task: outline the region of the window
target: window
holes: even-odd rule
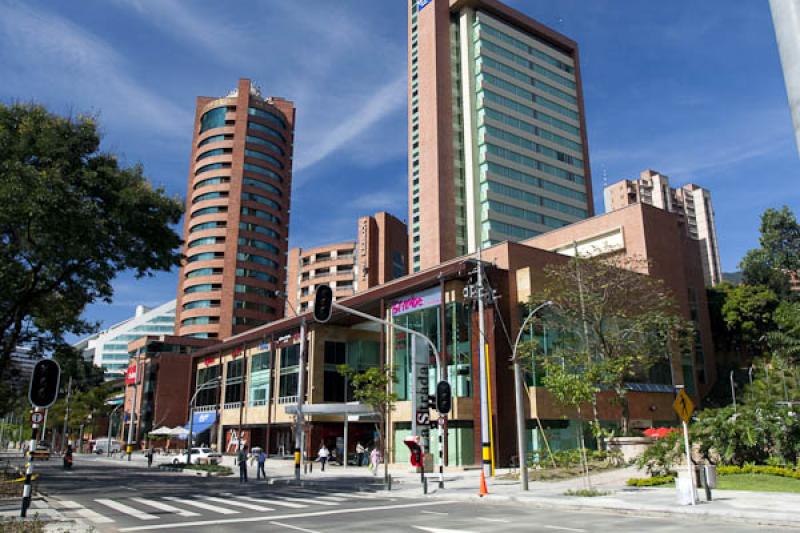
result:
[[[200,202],[205,201],[216,199],[223,199],[228,197],[228,192],[211,192],[207,193],[201,194],[192,199],[192,205]]]
[[[242,380],[244,363],[243,365],[243,359],[237,359],[239,360],[229,361],[226,366],[225,393],[225,397],[224,401],[226,404],[238,402],[242,401]]]
[[[234,309],[242,309],[256,311],[262,313],[275,313],[275,308],[266,304],[262,304],[248,301],[244,301],[234,300]]]
[[[218,290],[222,289],[220,284],[214,284],[208,283],[206,284],[200,284],[188,287],[184,289],[184,294],[188,294],[200,292],[209,292]]]
[[[224,244],[226,238],[222,237],[205,237],[188,242],[188,248],[199,246],[211,245],[220,244]]]
[[[253,326],[253,327],[260,326],[268,322],[260,319],[239,316],[235,316],[233,322],[234,325],[238,325]]]
[[[212,128],[225,127],[225,116],[227,111],[227,107],[218,107],[203,114],[200,120],[200,134]]]
[[[196,160],[198,161],[205,158],[218,156],[232,153],[230,149],[226,149],[218,148],[219,149],[214,149],[206,151],[197,156]]]
[[[219,317],[210,317],[204,316],[202,317],[196,317],[185,319],[181,321],[181,325],[184,326],[198,325],[219,324]]]
[[[197,300],[183,305],[183,310],[188,310],[202,308],[210,308],[219,307],[220,303],[220,300]]]
[[[249,107],[248,112],[249,115],[264,119],[275,124],[279,125],[285,129],[287,125],[284,119],[280,118],[277,114],[268,111],[253,107]]]
[[[245,171],[249,171],[273,178],[281,184],[283,180],[282,177],[273,171],[269,169],[254,164],[248,163],[244,163],[243,167]]]
[[[245,157],[250,157],[260,159],[268,162],[272,164],[281,169],[285,167],[279,160],[274,157],[255,150],[245,149]]]
[[[251,201],[263,204],[268,206],[276,210],[280,211],[281,209],[280,205],[276,202],[264,196],[255,193],[243,192],[240,198],[244,201]]]
[[[279,264],[273,260],[257,255],[249,253],[239,252],[237,255],[237,261],[247,261],[262,265],[268,266],[277,269]]]
[[[281,147],[274,143],[270,141],[257,136],[247,135],[246,138],[246,142],[262,145],[267,147],[279,154],[284,156],[284,151]]]
[[[202,180],[196,183],[193,188],[195,190],[203,187],[215,185],[225,184],[230,182],[230,177],[217,177],[215,178],[210,178]]]
[[[260,271],[242,268],[237,268],[235,272],[237,277],[243,277],[250,278],[258,280],[271,282],[277,284],[279,279],[276,276]]]
[[[220,142],[228,140],[232,140],[233,136],[231,135],[213,135],[203,140],[198,143],[198,148],[211,143]]]
[[[270,192],[278,196],[282,196],[282,192],[274,186],[252,178],[246,177],[243,180],[243,184],[246,185],[256,187]]]
[[[252,216],[266,220],[277,224],[281,224],[280,218],[268,212],[257,209],[246,207],[241,207],[241,215],[246,216]]]
[[[235,284],[235,293],[254,294],[265,297],[271,298],[275,297],[275,291],[259,287],[242,284]]]
[[[278,232],[270,228],[251,223],[241,222],[240,221],[239,228],[242,231],[253,232],[269,236],[279,240],[280,236]]]
[[[196,254],[188,257],[187,262],[190,263],[200,261],[220,259],[224,258],[224,252],[205,252],[203,253]]]
[[[206,215],[218,213],[227,213],[227,206],[214,206],[212,207],[202,208],[192,212],[190,218]]]
[[[193,226],[189,229],[189,233],[193,233],[193,232],[226,227],[226,221],[214,221],[208,222],[198,224]]]
[[[279,249],[275,246],[266,242],[254,239],[249,239],[241,237],[238,240],[238,245],[243,246],[252,247],[260,250],[264,250],[269,251],[275,254],[279,254]]]
[[[186,274],[186,278],[191,278],[196,277],[216,275],[222,275],[222,268],[201,268],[189,272]]]
[[[194,175],[197,175],[214,170],[227,169],[231,167],[231,163],[212,163],[198,168]]]
[[[248,122],[248,128],[260,132],[265,133],[282,141],[286,141],[280,132],[260,123],[254,122],[250,121],[252,122]]]

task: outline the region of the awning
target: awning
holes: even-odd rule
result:
[[[191,430],[195,435],[202,433],[211,427],[216,421],[216,412],[212,411],[206,411],[204,412],[197,412],[193,413],[193,424]],[[184,427],[188,432],[190,428],[190,424],[188,422]]]
[[[303,415],[377,415],[371,406],[358,402],[349,402],[347,403],[333,403],[311,404],[304,404],[302,408]],[[297,414],[297,404],[290,404],[285,406],[285,410],[286,414],[294,415]]]

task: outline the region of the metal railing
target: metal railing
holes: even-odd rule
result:
[[[241,407],[241,402],[236,401],[238,402],[232,402],[224,403],[223,408],[224,409],[237,409]]]

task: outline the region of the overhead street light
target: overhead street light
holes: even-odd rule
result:
[[[523,333],[527,325],[540,310],[553,305],[553,301],[546,301],[530,311],[519,328],[513,349],[512,360],[514,367],[515,400],[516,406],[517,438],[521,486],[522,490],[528,490],[528,474],[526,456],[525,421],[525,411],[523,405],[523,390],[522,369],[517,353],[518,347]]]

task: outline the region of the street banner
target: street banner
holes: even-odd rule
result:
[[[136,384],[137,380],[137,364],[133,364],[128,367],[125,376],[125,385],[132,385]]]

